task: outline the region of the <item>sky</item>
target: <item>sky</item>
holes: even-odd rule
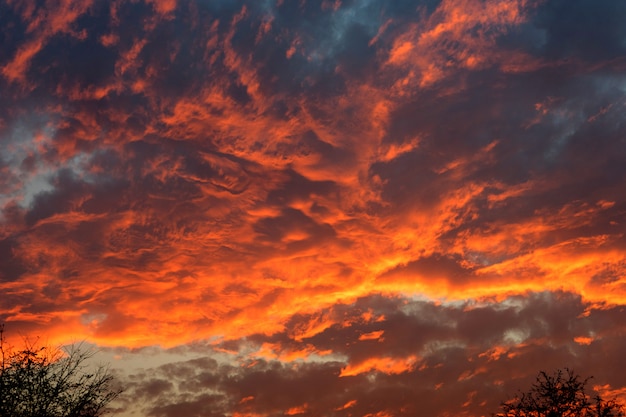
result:
[[[538,372],[568,367],[590,380],[588,386],[607,398],[626,399],[626,199],[626,1],[603,0],[1,0],[0,5],[0,320],[11,343],[33,337],[56,346],[81,341],[95,348],[125,389],[111,414],[122,417],[409,416],[488,416],[519,390],[528,387]]]

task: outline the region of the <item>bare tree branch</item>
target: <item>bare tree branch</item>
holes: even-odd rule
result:
[[[586,393],[586,386],[590,378],[582,379],[570,369],[565,368],[564,370],[559,369],[552,374],[541,371],[538,375],[536,381],[527,392],[522,392],[510,400],[501,403],[501,412],[493,416],[497,417],[624,417],[623,406],[614,400],[605,401],[598,395],[592,398]]]
[[[121,392],[112,388],[113,377],[105,366],[92,367],[87,364],[94,353],[83,349],[81,345],[71,347],[65,350],[39,346],[26,340],[22,350],[16,350],[6,345],[4,338],[4,326],[0,324],[0,353],[1,357],[0,380],[0,417],[96,417],[103,414],[107,405]]]

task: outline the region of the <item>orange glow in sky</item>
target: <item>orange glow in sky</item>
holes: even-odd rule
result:
[[[626,9],[621,2],[546,0],[436,0],[410,1],[332,0],[204,1],[119,0],[11,1],[0,3],[0,321],[11,344],[37,337],[55,346],[82,341],[97,347],[127,388],[115,411],[120,416],[409,416],[490,415],[506,397],[527,385],[539,371],[567,366],[593,378],[602,393],[625,401],[626,377],[616,368],[626,348],[626,45]]]

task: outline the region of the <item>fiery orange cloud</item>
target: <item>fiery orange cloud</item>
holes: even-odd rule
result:
[[[354,406],[358,402],[355,400],[350,400],[352,401],[348,401],[347,403],[336,409],[337,411],[346,409]]]
[[[307,410],[307,405],[305,404],[306,405],[295,407],[293,407],[285,411],[285,415],[296,415],[305,413]]]
[[[397,37],[389,54],[387,64],[406,68],[407,74],[396,82],[396,87],[399,91],[415,85],[423,88],[431,85],[460,69],[477,70],[496,64],[512,66],[511,62],[520,61],[515,67],[520,68],[523,62],[533,61],[531,57],[520,54],[500,51],[494,46],[497,32],[503,33],[525,21],[525,11],[536,6],[535,2],[522,1],[469,1],[444,1],[439,4],[436,11],[420,25],[413,25],[410,31],[404,32]],[[537,65],[528,63],[529,69]]]
[[[480,354],[479,353],[479,357],[487,357],[491,361],[495,360],[499,360],[503,355],[509,358],[515,357],[515,352],[511,352],[509,347],[503,346],[495,346],[487,351]]]
[[[363,334],[359,336],[359,340],[379,340],[383,335],[384,334],[384,330],[380,330],[382,331],[376,331]]]
[[[23,2],[8,1],[9,5],[15,7],[29,25],[26,31],[31,39],[17,51],[11,62],[2,67],[2,74],[11,82],[26,83],[26,72],[29,68],[31,60],[39,52],[52,36],[60,33],[80,38],[84,33],[74,31],[71,27],[75,20],[86,12],[92,5],[92,1],[63,1],[56,7],[52,4],[47,4],[42,8],[35,10],[34,2],[29,1]]]
[[[528,381],[531,366],[562,366],[561,357],[584,370],[598,369],[603,392],[620,394],[625,381],[599,358],[616,358],[623,349],[625,286],[624,94],[623,8],[612,2],[565,4],[556,0],[439,0],[431,2],[214,2],[146,1],[68,2],[7,1],[0,6],[0,165],[0,316],[14,345],[24,336],[39,335],[54,345],[84,340],[103,348],[124,371],[137,402],[127,401],[128,414],[163,416],[210,414],[271,416],[276,415],[416,415],[415,398],[424,398],[419,413],[431,415],[487,415],[499,397]]]
[[[361,363],[355,364],[354,365],[350,364],[342,370],[340,376],[353,376],[372,371],[377,371],[388,374],[396,374],[406,372],[412,369],[418,361],[417,356],[412,356],[405,358],[391,358],[387,357],[377,358],[370,358]]]

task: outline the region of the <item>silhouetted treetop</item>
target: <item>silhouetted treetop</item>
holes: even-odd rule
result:
[[[552,374],[541,371],[538,375],[536,380],[528,391],[520,393],[512,399],[501,404],[501,412],[494,417],[624,417],[623,406],[614,400],[603,400],[597,393],[591,397],[586,391],[586,385],[590,378],[583,379],[568,368],[563,370],[559,369]]]
[[[103,365],[95,368],[86,363],[93,353],[74,347],[64,350],[55,349],[47,347],[38,347],[27,341],[22,349],[16,350],[7,345],[3,337],[4,326],[0,324],[0,417],[96,417],[102,415],[106,407],[121,391],[112,388],[113,377]]]

